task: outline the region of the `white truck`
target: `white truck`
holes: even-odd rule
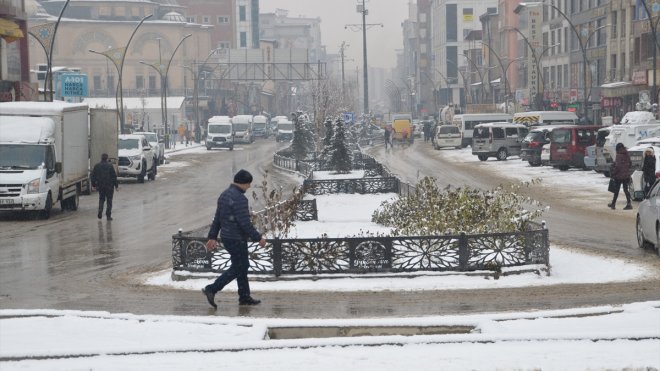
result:
[[[227,116],[213,116],[208,121],[206,142],[205,140],[207,150],[211,150],[212,148],[219,147],[229,148],[229,150],[233,150],[234,146],[234,133],[231,119]]]
[[[234,142],[241,142],[250,144],[254,141],[253,136],[253,116],[249,115],[237,115],[232,118],[232,122],[234,134]]]
[[[89,145],[88,106],[84,104],[76,104],[61,102],[0,102],[0,210],[27,211],[38,211],[43,219],[48,219],[53,205],[59,201],[63,210],[77,210],[79,203],[79,194],[90,192],[89,167]]]
[[[616,153],[615,148],[616,144],[621,143],[627,148],[634,146],[639,140],[660,135],[660,123],[657,122],[652,112],[644,111],[632,111],[625,114],[621,120],[620,124],[611,126],[610,134],[605,138],[605,142],[602,149],[602,153],[605,161],[597,161],[595,170],[601,171],[607,176],[609,176],[609,170],[616,158]]]

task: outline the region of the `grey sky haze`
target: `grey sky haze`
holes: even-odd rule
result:
[[[346,51],[346,57],[354,60],[346,62],[345,67],[353,69],[357,66],[362,66],[363,60],[362,32],[345,29],[345,24],[362,24],[361,14],[356,11],[357,0],[260,0],[260,13],[271,13],[278,9],[284,9],[289,11],[289,17],[321,17],[321,37],[328,53],[337,54],[343,40],[350,45]],[[408,10],[408,0],[373,0],[365,2],[368,10],[367,23],[382,23],[383,27],[376,26],[368,29],[367,34],[368,64],[372,67],[380,67],[393,68],[396,63],[396,57],[395,50],[403,48],[401,23],[407,18]]]

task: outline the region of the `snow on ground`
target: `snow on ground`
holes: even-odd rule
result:
[[[437,370],[495,369],[506,370],[567,370],[660,369],[660,301],[625,305],[564,310],[409,318],[335,319],[290,319],[207,316],[143,316],[97,312],[43,310],[0,310],[0,370],[145,370],[217,369],[258,370],[396,370],[410,369]],[[513,287],[535,285],[636,280],[658,272],[621,260],[590,256],[552,245],[551,250],[551,277],[528,274],[508,276],[495,280],[450,273],[430,273],[403,280],[393,275],[366,280],[347,277],[332,280],[271,282],[250,282],[254,291],[350,290],[355,291],[465,289]],[[373,208],[394,195],[358,196],[348,195],[342,200],[327,196],[317,196],[320,222],[298,223],[294,232],[299,236],[316,235],[322,232],[332,235],[360,233],[360,229],[375,232],[375,227],[367,224]],[[470,333],[444,335],[335,337],[280,340],[268,340],[268,329],[274,327],[320,326],[409,326],[425,328],[443,326],[475,326]],[[550,168],[532,168],[515,157],[503,162],[490,160],[483,164],[523,181],[541,177],[548,187],[571,187],[585,196],[601,192],[607,197],[607,179],[599,174],[579,170],[563,172]],[[196,290],[211,280],[212,275],[204,279],[172,283],[167,271],[149,277],[146,283]],[[455,161],[479,161],[467,150],[440,150],[437,154]],[[177,154],[207,152],[203,146],[176,149]],[[352,223],[343,224],[339,221],[351,219]],[[226,290],[236,290],[232,283]]]
[[[225,369],[242,370],[404,370],[528,369],[565,370],[659,369],[660,362],[660,301],[613,306],[548,311],[412,318],[291,320],[287,319],[133,315],[95,312],[41,310],[0,310],[0,367],[3,371],[16,370],[180,370],[184,369],[207,370]],[[326,337],[269,340],[268,329],[281,327],[397,327],[428,328],[432,326],[466,326],[465,333],[404,336],[396,333],[388,336]]]

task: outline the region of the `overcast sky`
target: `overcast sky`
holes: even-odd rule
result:
[[[362,30],[354,31],[344,28],[348,24],[362,24],[361,14],[356,11],[357,0],[261,0],[260,5],[260,13],[273,12],[277,9],[285,9],[289,11],[289,17],[321,17],[321,24],[322,42],[326,47],[327,52],[333,54],[338,53],[342,41],[346,41],[350,45],[346,52],[346,57],[355,61],[346,62],[345,67],[354,69],[357,65],[362,66]],[[395,50],[403,48],[401,23],[407,18],[408,10],[408,0],[372,0],[366,2],[366,6],[369,11],[367,18],[367,24],[374,23],[382,23],[383,27],[376,26],[369,29],[367,34],[368,64],[373,67],[382,67],[393,68],[396,63]]]

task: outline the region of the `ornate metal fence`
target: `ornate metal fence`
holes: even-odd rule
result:
[[[549,248],[548,231],[543,226],[526,232],[485,234],[406,237],[369,237],[314,239],[269,239],[265,247],[260,249],[257,243],[249,244],[250,272],[258,274],[269,274],[277,276],[291,274],[439,271],[467,271],[533,264],[549,264]],[[230,266],[229,254],[221,246],[213,254],[205,250],[206,238],[192,233],[180,233],[173,236],[173,247],[172,254],[174,270],[197,272],[222,272]]]
[[[310,179],[304,180],[303,189],[305,193],[316,195],[344,193],[351,194],[356,193],[361,194],[384,193],[390,192],[395,193],[399,193],[399,180],[394,177],[378,177],[374,178],[337,179],[314,180]]]

